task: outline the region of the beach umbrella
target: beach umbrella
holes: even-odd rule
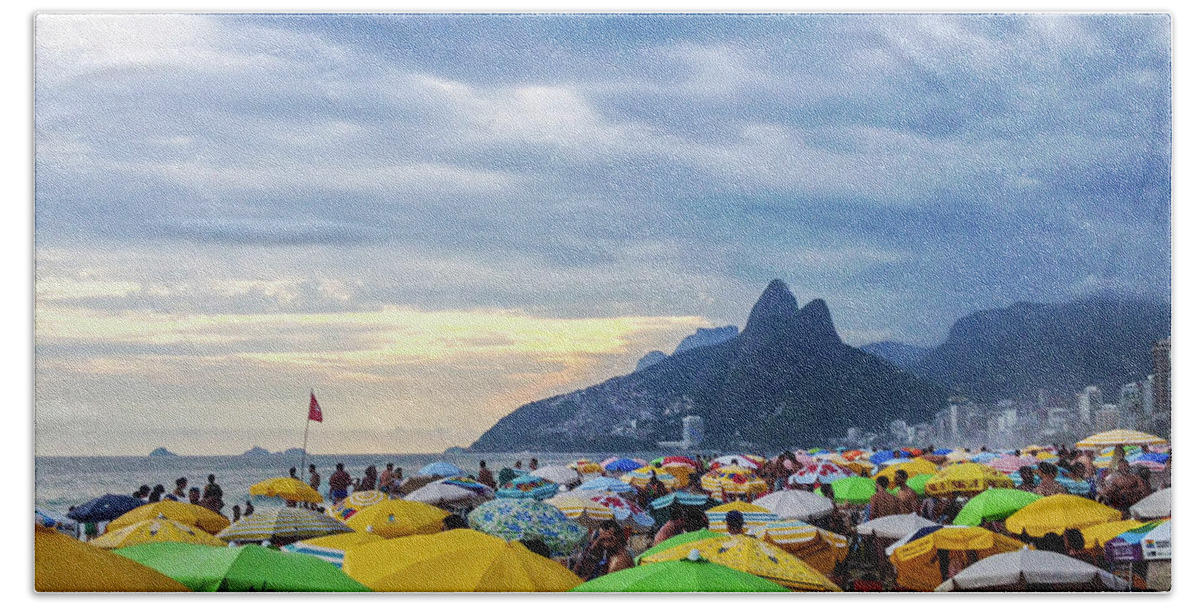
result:
[[[802,591],[842,591],[839,587],[815,569],[803,561],[771,543],[746,535],[734,535],[714,538],[683,544],[649,555],[642,555],[641,564],[677,561],[688,557],[694,551],[698,551],[700,556],[712,562],[767,579],[790,589]]]
[[[647,487],[652,477],[656,477],[668,489],[672,489],[679,486],[677,478],[672,474],[664,469],[651,466],[647,466],[629,472],[621,477],[621,481],[629,484],[639,489]]]
[[[1030,492],[1008,488],[989,488],[967,501],[954,520],[954,525],[976,526],[986,521],[995,521],[1005,519],[1022,508],[1040,499],[1040,495]]]
[[[618,472],[622,473],[632,471],[647,465],[645,463],[626,458],[615,459],[601,464],[607,472]]]
[[[551,505],[560,510],[566,517],[590,528],[596,528],[605,521],[611,521],[615,519],[613,509],[590,499],[577,496],[559,495],[545,500],[545,504]]]
[[[1015,551],[1025,546],[1019,541],[979,527],[947,526],[928,526],[914,532],[892,544],[885,551],[895,569],[897,586],[919,591],[931,591],[943,582],[938,555],[938,551],[948,551],[952,559],[957,558],[966,562],[972,559],[981,559],[1000,553]]]
[[[636,492],[636,488],[629,484],[614,478],[604,477],[599,477],[586,481],[575,489],[578,490],[592,490],[616,493],[632,493]]]
[[[405,496],[405,500],[420,502],[436,506],[457,507],[473,507],[492,498],[496,492],[489,487],[469,478],[451,477],[441,479],[425,485],[411,493]]]
[[[45,527],[63,530],[75,531],[77,527],[76,523],[72,521],[68,521],[68,518],[63,514],[52,511],[44,510],[35,507],[35,524]]]
[[[200,505],[168,500],[145,504],[130,511],[109,523],[107,529],[111,531],[144,521],[157,519],[161,517],[197,528],[211,534],[216,534],[230,525],[230,520],[218,513]]]
[[[556,494],[559,488],[558,484],[542,478],[531,475],[526,475],[514,479],[504,484],[497,490],[495,495],[500,498],[520,498],[541,499],[548,498]]]
[[[349,532],[344,533],[308,539],[283,546],[281,550],[285,552],[296,553],[312,556],[330,563],[339,568],[342,567],[346,550],[356,546],[369,543],[386,541],[386,539],[376,534],[365,532]]]
[[[473,530],[457,529],[436,534],[413,536],[352,547],[346,551],[343,568],[347,574],[375,591],[425,592],[563,592],[577,587],[583,581],[557,562],[534,553],[515,540],[506,540]],[[551,506],[535,503],[552,510]]]
[[[981,452],[972,456],[971,461],[983,464],[989,463],[1001,457],[1001,455],[990,452]]]
[[[319,503],[323,502],[323,497],[309,485],[301,480],[289,477],[277,477],[258,482],[250,487],[248,493],[252,495],[272,497],[279,497],[285,500],[298,502]]]
[[[818,461],[814,457],[803,450],[797,450],[794,452],[795,460],[802,466],[806,466],[814,463]]]
[[[669,538],[647,549],[639,555],[635,557],[635,563],[640,564],[642,559],[644,558],[678,546],[712,538],[720,538],[727,537],[728,535],[711,531],[705,528],[697,531],[682,533]]]
[[[704,512],[709,522],[709,529],[715,532],[727,533],[726,516],[731,511],[737,510],[742,513],[746,532],[771,521],[779,520],[778,516],[765,507],[738,500],[720,505]]]
[[[832,493],[832,499],[837,503],[868,504],[875,491],[876,484],[873,479],[861,477],[849,477],[835,481],[830,484],[819,489],[815,494],[822,496]]]
[[[1036,467],[1038,462],[1035,458],[1024,456],[1017,456],[1010,454],[1005,455],[982,464],[1002,473],[1009,474],[1015,474],[1020,468],[1025,466]]]
[[[770,489],[765,482],[754,474],[751,470],[744,467],[732,466],[725,466],[707,473],[701,477],[701,486],[704,490],[714,494],[734,494],[759,495],[768,493]]]
[[[340,520],[345,521],[361,510],[389,499],[389,494],[378,490],[368,490],[351,493],[343,500],[327,508],[327,513],[331,516]]]
[[[579,483],[580,477],[577,471],[566,466],[556,466],[550,466],[542,467],[531,472],[531,476],[537,477],[562,485],[570,485]]]
[[[848,461],[852,461],[857,459],[861,457],[869,456],[869,452],[859,449],[855,449],[842,452],[841,455],[844,459]]]
[[[906,472],[910,478],[920,474],[934,474],[938,472],[937,466],[926,460],[921,459],[917,460],[913,460],[887,465],[876,474],[872,478],[877,479],[882,476],[887,476],[889,480],[889,487],[893,487],[896,485],[895,480],[896,473],[902,470]]]
[[[666,467],[673,465],[679,465],[689,467],[693,471],[697,471],[700,467],[699,463],[692,459],[684,456],[679,456],[668,456],[663,458],[660,466]]]
[[[34,589],[40,592],[153,592],[188,591],[187,587],[157,571],[126,558],[87,544],[47,527],[34,525]]]
[[[371,505],[361,510],[347,520],[345,524],[355,531],[370,532],[386,538],[393,538],[415,534],[430,534],[442,531],[442,522],[450,513],[431,505],[416,501],[397,499],[391,499]]]
[[[1171,488],[1166,488],[1153,493],[1141,500],[1130,507],[1130,515],[1136,518],[1143,520],[1170,517],[1171,515],[1172,503],[1172,495]]]
[[[1091,525],[1123,519],[1120,511],[1086,498],[1069,494],[1060,494],[1040,498],[1019,510],[1005,520],[1005,528],[1013,534],[1025,533],[1031,536],[1039,537],[1052,532],[1062,535],[1066,529],[1082,529]]]
[[[906,482],[906,486],[913,490],[918,497],[924,497],[927,495],[925,486],[928,481],[933,478],[934,474],[920,474],[908,478]],[[899,487],[894,487],[888,491],[893,494],[898,495],[899,491]]]
[[[862,536],[873,535],[884,540],[894,540],[906,537],[916,531],[926,527],[938,525],[937,523],[912,513],[907,513],[872,519],[856,526],[856,532]]]
[[[285,544],[303,539],[351,531],[346,524],[322,513],[305,509],[282,507],[272,509],[264,508],[256,510],[253,515],[242,519],[219,532],[216,536],[224,541],[241,543],[269,541],[275,544]]]
[[[602,496],[593,496],[589,500],[609,508],[613,511],[614,519],[619,523],[639,529],[648,529],[654,526],[655,520],[640,507],[628,499],[620,496],[612,495],[604,495]]]
[[[571,592],[621,592],[625,593],[678,592],[788,592],[787,588],[762,578],[710,562],[697,554],[689,558],[673,561],[648,564],[604,575],[575,587]]]
[[[274,550],[254,544],[237,547],[215,547],[167,542],[147,544],[115,550],[116,553],[154,569],[180,582],[193,591],[232,591],[354,592],[369,590],[344,574],[339,568],[325,561],[311,556]]]
[[[421,488],[442,478],[438,476],[415,475],[410,477],[405,478],[395,490],[395,492],[401,495],[407,495]],[[505,482],[502,470],[498,477],[501,483]]]
[[[849,551],[849,543],[846,537],[819,528],[798,520],[780,520],[767,523],[753,531],[752,535],[781,547],[827,576],[832,573],[835,567],[846,559]]]
[[[753,501],[754,505],[764,507],[782,519],[816,520],[834,513],[834,503],[829,499],[809,492],[798,490],[785,490],[765,495]]]
[[[684,508],[691,508],[703,511],[722,504],[708,495],[701,495],[678,491],[658,498],[650,503],[650,513],[654,520],[656,526],[661,527],[669,519],[672,505],[679,505]]]
[[[1164,519],[1147,523],[1122,533],[1105,543],[1104,548],[1105,559],[1110,562],[1121,562],[1144,561],[1155,559],[1171,559],[1170,526],[1170,519]]]
[[[89,542],[94,546],[106,549],[113,549],[155,542],[176,542],[214,546],[226,546],[225,542],[204,531],[182,523],[168,519],[161,515],[157,519],[146,520],[130,525],[108,531],[103,535]]]
[[[600,474],[604,472],[603,468],[600,464],[590,460],[584,459],[580,459],[569,465],[568,466],[576,471],[581,475],[596,474]]]
[[[870,455],[868,459],[873,464],[878,466],[883,464],[883,463],[897,458],[894,451],[890,450],[881,450],[883,451],[876,452]]]
[[[957,493],[977,493],[992,488],[1012,488],[1014,484],[1008,476],[1001,473],[984,465],[966,462],[951,465],[946,468],[936,472],[925,484],[925,493],[934,496],[947,496]]]
[[[1091,564],[1059,553],[1022,548],[1018,550],[992,555],[969,566],[935,588],[936,592],[961,591],[1007,591],[1040,592],[1125,590],[1127,583],[1110,573]]]
[[[957,449],[942,455],[944,458],[946,463],[952,463],[972,461],[973,455],[961,449]]]
[[[473,529],[508,540],[541,539],[555,555],[568,555],[581,545],[587,534],[586,528],[570,520],[560,511],[554,507],[532,499],[518,499],[498,498],[477,507],[468,514],[468,521]]]
[[[1154,472],[1162,472],[1166,468],[1165,464],[1170,455],[1165,454],[1145,452],[1128,460],[1131,467],[1135,467],[1140,466]]]
[[[721,467],[730,466],[736,466],[748,468],[752,470],[757,470],[761,463],[755,461],[743,454],[731,454],[715,458],[711,466]]]
[[[147,503],[128,495],[106,494],[100,497],[90,500],[69,510],[66,516],[78,522],[93,523],[114,520],[126,513]]]
[[[948,448],[941,448],[933,450],[932,454],[939,456],[944,456],[951,453],[955,451],[955,450]]]
[[[819,483],[826,484],[838,479],[853,476],[852,472],[845,468],[830,462],[808,465],[787,478],[788,483],[798,485],[809,485]]]
[[[1133,529],[1146,525],[1143,521],[1130,519],[1107,522],[1086,527],[1081,530],[1084,541],[1084,550],[1096,552],[1102,552],[1105,544],[1120,535]]]
[[[1164,445],[1169,443],[1166,439],[1150,434],[1132,430],[1116,429],[1095,434],[1076,443],[1076,447],[1080,449],[1096,449],[1104,447],[1119,445],[1132,445],[1136,446],[1147,445]]]
[[[455,477],[457,476],[464,477],[468,476],[468,472],[453,464],[444,461],[440,461],[426,465],[417,471],[417,475],[423,476],[442,477]]]

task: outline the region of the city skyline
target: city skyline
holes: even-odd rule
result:
[[[144,454],[161,445],[181,453],[239,453],[253,444],[277,450],[298,445],[310,387],[328,415],[309,441],[315,452],[428,452],[469,443],[501,416],[524,403],[625,374],[649,350],[668,350],[697,328],[743,323],[755,297],[772,277],[787,280],[801,300],[825,298],[843,339],[856,346],[884,338],[933,347],[959,316],[1020,301],[1054,302],[1110,291],[1168,300],[1171,292],[1171,116],[1170,17],[1163,15],[952,15],[634,16],[39,15],[35,74],[36,220],[35,454]]]

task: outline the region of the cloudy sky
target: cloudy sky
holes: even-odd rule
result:
[[[316,452],[421,452],[468,444],[500,417],[526,402],[625,374],[648,349],[668,350],[697,327],[742,323],[756,297],[773,277],[786,280],[800,301],[825,297],[844,340],[855,345],[888,338],[931,347],[965,313],[1020,301],[1062,301],[1106,290],[1167,299],[1171,290],[1171,20],[1164,15],[502,16],[40,15],[35,33],[36,449],[37,454],[143,454],[160,444],[182,453],[238,453],[256,444],[276,450],[299,444],[309,388],[321,399],[327,421],[313,430],[310,446]]]

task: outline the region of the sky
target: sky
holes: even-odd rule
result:
[[[40,455],[143,454],[160,445],[184,454],[239,453],[256,444],[275,451],[300,444],[310,388],[326,413],[310,434],[310,450],[321,453],[429,452],[467,444],[518,405],[628,373],[647,350],[669,350],[698,327],[739,325],[771,278],[786,280],[801,303],[824,297],[843,340],[855,346],[886,339],[933,347],[962,315],[1023,301],[1056,302],[1108,291],[1166,300],[1171,294],[1171,20],[1165,15],[411,15],[40,15],[36,18],[34,79],[35,361],[35,452]]]

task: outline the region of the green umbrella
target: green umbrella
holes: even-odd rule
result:
[[[984,521],[1002,520],[1019,510],[1042,497],[1037,494],[1021,490],[1000,488],[990,488],[967,501],[952,523],[956,525],[977,526]]]
[[[575,587],[571,592],[788,592],[787,588],[765,579],[701,559],[696,560],[686,559],[678,561],[663,562],[638,566],[602,576]]]
[[[684,544],[715,537],[726,536],[705,528],[697,531],[680,534],[667,539],[640,554],[635,558],[635,562],[639,563],[643,558],[668,549]]]
[[[846,477],[832,482],[827,486],[832,489],[834,502],[848,502],[858,504],[868,504],[875,491],[875,482],[872,478],[856,477]],[[815,494],[824,496],[826,486],[822,486]]]
[[[170,542],[144,544],[116,550],[113,552],[156,570],[195,591],[263,591],[336,592],[369,591],[365,587],[345,574],[335,566],[318,558],[294,553],[285,553],[256,545],[236,547],[218,547]]]
[[[909,478],[905,484],[916,493],[918,497],[926,497],[925,486],[926,482],[934,476],[934,474],[919,474]],[[888,491],[894,494],[898,494],[899,489],[898,487]]]

